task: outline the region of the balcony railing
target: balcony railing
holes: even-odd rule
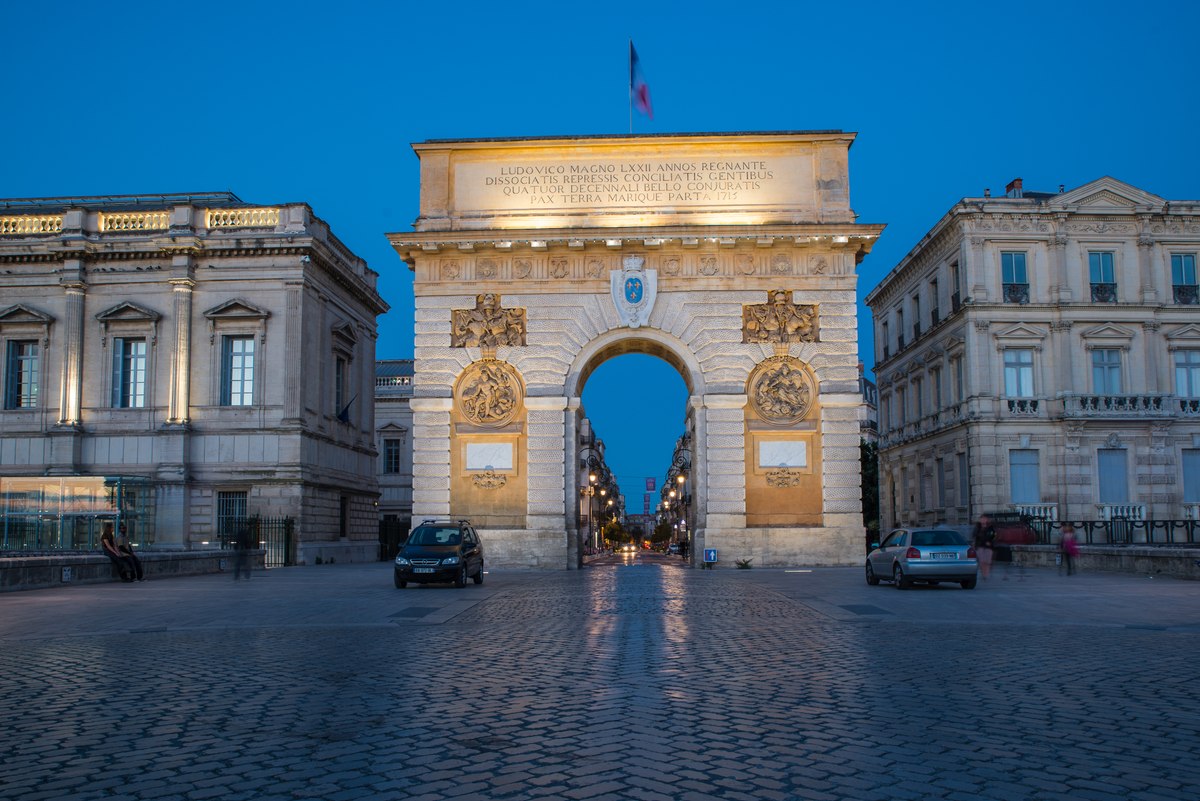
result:
[[[62,232],[63,215],[24,215],[22,216],[0,216],[0,235],[51,234]]]
[[[1029,304],[1029,285],[1026,283],[1004,283],[1003,288],[1004,302],[1014,304]]]
[[[1196,305],[1200,300],[1198,288],[1196,285],[1173,285],[1174,303],[1184,305]]]
[[[279,225],[280,215],[280,208],[259,208],[216,209],[206,209],[206,227],[211,229],[220,228],[272,228]]]
[[[1010,504],[1012,510],[1035,520],[1058,521],[1058,507],[1057,503],[1040,503],[1038,504]]]
[[[1108,521],[1115,520],[1131,520],[1142,521],[1146,519],[1146,506],[1141,504],[1096,504],[1100,519]]]
[[[1072,394],[1063,396],[1064,417],[1116,418],[1154,418],[1171,416],[1170,396],[1162,394],[1128,395]]]
[[[1200,502],[1195,502],[1191,503],[1183,503],[1185,519],[1200,521]]]
[[[1185,416],[1196,416],[1200,415],[1200,398],[1178,398],[1179,409],[1181,414]]]
[[[1010,414],[1021,416],[1039,416],[1040,400],[1033,398],[1016,398],[1007,400],[1007,406]]]
[[[1114,283],[1091,283],[1091,298],[1092,302],[1103,303],[1113,303],[1117,302],[1117,285]]]

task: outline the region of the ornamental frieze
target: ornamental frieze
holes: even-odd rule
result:
[[[802,362],[790,356],[775,356],[761,362],[752,372],[748,381],[747,393],[751,404],[760,417],[767,422],[782,425],[794,423],[804,418],[812,407],[815,391],[813,380]]]
[[[788,487],[793,487],[799,484],[801,480],[801,475],[799,471],[795,471],[783,468],[766,473],[766,480],[769,486],[785,488]]]
[[[497,427],[505,425],[512,421],[521,410],[524,388],[516,369],[507,363],[496,359],[486,358],[469,364],[456,385],[455,396],[456,403],[464,418],[478,426]]]
[[[743,343],[790,343],[819,341],[817,310],[816,305],[800,305],[792,303],[792,292],[788,290],[774,290],[769,293],[769,303],[743,305]]]
[[[475,309],[456,309],[452,311],[451,347],[472,347],[495,348],[499,346],[522,346],[526,344],[526,309],[502,309],[500,296],[492,293],[477,295]]]
[[[507,482],[507,477],[503,474],[489,470],[482,473],[472,474],[472,480],[475,487],[482,489],[498,489],[504,487]]]

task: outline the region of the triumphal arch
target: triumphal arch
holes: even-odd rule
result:
[[[413,518],[468,517],[485,533],[490,564],[568,568],[579,565],[578,504],[588,474],[579,449],[580,396],[589,374],[606,359],[628,352],[649,352],[676,367],[688,387],[687,427],[692,443],[690,520],[695,552],[715,547],[724,566],[745,558],[757,566],[858,563],[862,553],[856,293],[856,266],[880,234],[883,226],[859,224],[849,202],[848,151],[855,135],[838,131],[431,141],[413,145],[421,164],[420,213],[412,231],[388,236],[415,276],[415,349]]]

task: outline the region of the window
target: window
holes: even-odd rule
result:
[[[1175,303],[1193,305],[1199,303],[1196,270],[1196,254],[1171,254],[1172,279]]]
[[[1175,355],[1175,390],[1177,395],[1181,397],[1194,398],[1200,397],[1200,350],[1188,349],[1190,350],[1176,350]]]
[[[883,345],[883,358],[886,359],[890,357],[890,350],[889,327],[888,322],[883,322],[881,325],[881,337]]]
[[[1104,252],[1089,252],[1089,278],[1091,286],[1091,298],[1093,302],[1116,302],[1117,298],[1114,267],[1114,252]]]
[[[255,345],[253,336],[224,336],[222,342],[222,376],[221,405],[230,406],[248,406],[254,403],[254,367]]]
[[[954,360],[955,377],[955,403],[961,402],[964,398],[964,369],[963,360],[961,357]]]
[[[1004,352],[1004,379],[1006,396],[1012,398],[1025,398],[1032,397],[1034,393],[1033,384],[1033,350],[1024,348],[1006,348]]]
[[[1024,304],[1029,302],[1029,287],[1025,252],[1002,252],[1001,257],[1003,292],[1005,302],[1010,303]]]
[[[1121,448],[1103,448],[1098,450],[1098,487],[1099,495],[1098,500],[1101,504],[1118,505],[1129,504],[1128,485],[1126,467],[1126,450]]]
[[[1010,498],[1012,504],[1040,504],[1039,454],[1037,450],[1031,449],[1013,449],[1009,451],[1010,471]]]
[[[904,313],[902,308],[898,308],[896,312],[897,330],[898,334],[897,347],[898,351],[903,350],[905,346],[904,327]]]
[[[913,332],[914,340],[920,336],[921,332],[921,304],[919,295],[912,296],[913,324]]]
[[[907,393],[902,387],[895,395],[898,405],[896,420],[898,426],[904,425],[907,419],[906,397]]]
[[[931,327],[936,326],[940,320],[939,307],[940,306],[939,299],[938,280],[935,278],[930,280],[929,285],[929,292],[931,300],[930,323]]]
[[[913,382],[914,411],[916,420],[920,420],[924,415],[924,400],[923,381],[918,379]]]
[[[968,464],[966,454],[960,453],[956,455],[957,461],[957,473],[958,471],[957,485],[958,505],[965,508],[969,506]]]
[[[950,283],[952,292],[951,295],[951,306],[952,312],[956,312],[959,308],[961,303],[960,284],[959,265],[956,260],[950,264]]]
[[[383,456],[384,458],[384,473],[389,474],[396,474],[401,472],[401,440],[389,438],[384,440]]]
[[[217,491],[217,534],[222,543],[230,543],[237,532],[238,526],[243,524],[248,516],[247,511],[247,501],[248,493],[244,491]]]
[[[10,340],[7,344],[7,353],[5,375],[5,409],[26,409],[36,407],[38,400],[39,376],[39,346],[37,340]]]
[[[1200,503],[1200,449],[1182,449],[1183,503]]]
[[[144,408],[146,400],[147,342],[142,338],[113,338],[113,367],[112,406],[116,408]]]
[[[1121,376],[1121,352],[1117,349],[1092,349],[1092,358],[1093,391],[1098,394],[1109,395],[1118,395],[1122,393]]]
[[[938,509],[944,509],[946,505],[945,480],[945,475],[944,460],[938,457],[935,462],[936,466],[936,504]]]
[[[941,409],[943,395],[942,384],[942,370],[939,368],[931,371],[932,379],[931,409],[935,411]]]
[[[348,422],[349,404],[348,397],[349,383],[349,360],[338,354],[335,358],[334,374],[335,392],[334,404],[336,417],[344,422]]]

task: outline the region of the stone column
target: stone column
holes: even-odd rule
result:
[[[971,285],[971,297],[974,302],[978,303],[987,301],[989,297],[988,287],[992,280],[991,272],[984,260],[984,236],[971,236],[969,240],[968,273],[972,278]]]
[[[451,456],[450,415],[453,403],[453,398],[414,398],[409,402],[413,415],[413,499],[412,516],[414,523],[425,518],[447,518],[450,513],[450,460]]]
[[[574,476],[573,471],[568,471],[565,459],[565,413],[569,399],[565,397],[525,397],[527,432],[527,467],[528,471],[526,529],[530,531],[562,531],[565,538],[570,526],[567,520],[565,497],[568,475]],[[569,543],[564,542],[567,557],[565,567],[572,566]]]
[[[1052,248],[1050,271],[1056,282],[1052,296],[1050,301],[1060,303],[1069,303],[1072,299],[1072,284],[1067,265],[1067,254],[1068,236],[1066,230],[1067,214],[1058,214],[1055,219],[1056,230],[1050,243]]]
[[[301,385],[301,377],[304,371],[304,339],[302,327],[304,280],[285,282],[285,305],[284,380],[285,387],[283,417],[281,422],[285,425],[300,425],[303,405],[303,391]],[[373,403],[373,392],[370,397]]]
[[[191,279],[175,279],[170,281],[173,291],[173,309],[175,328],[174,343],[171,359],[167,423],[175,425],[186,425],[190,419],[190,365],[192,304],[194,283]]]
[[[742,394],[708,395],[691,400],[696,412],[696,428],[694,441],[693,472],[697,474],[696,486],[697,534],[706,529],[744,529],[746,524],[745,441],[745,408],[748,395]]]
[[[1142,323],[1145,364],[1143,364],[1145,393],[1151,394],[1160,392],[1162,387],[1171,387],[1172,383],[1160,366],[1159,350],[1162,342],[1160,334],[1161,324],[1158,320],[1147,320]],[[1131,376],[1130,389],[1137,386],[1136,378]]]
[[[59,416],[58,422],[59,426],[78,426],[81,421],[83,342],[83,319],[86,294],[82,263],[77,260],[69,260],[64,263],[63,276],[61,282],[66,294],[66,308]]]
[[[1151,221],[1150,215],[1139,215],[1139,224],[1142,230],[1137,239],[1138,256],[1137,263],[1139,282],[1139,299],[1141,303],[1154,304],[1157,300],[1157,283],[1156,278],[1157,272],[1154,268],[1154,262],[1155,239],[1148,231]]]
[[[582,567],[583,562],[582,535],[578,527],[581,498],[579,491],[579,446],[577,430],[577,414],[581,404],[581,398],[568,398],[566,404],[564,419],[564,458],[565,462],[564,479],[564,499],[569,546],[571,551],[568,555],[568,569]]]

